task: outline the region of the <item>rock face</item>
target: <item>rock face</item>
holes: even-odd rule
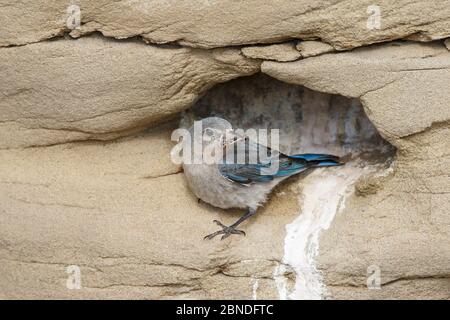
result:
[[[450,107],[450,53],[448,46],[450,31],[450,8],[447,1],[379,1],[375,8],[371,1],[155,1],[80,1],[81,27],[71,28],[77,21],[76,10],[59,1],[0,1],[0,79],[0,299],[29,298],[131,298],[135,299],[206,298],[329,298],[352,299],[371,298],[449,298],[450,184]],[[242,212],[219,210],[197,200],[188,189],[181,168],[170,161],[171,133],[179,125],[180,113],[196,105],[182,116],[216,114],[234,118],[240,126],[282,127],[293,142],[285,141],[286,150],[354,152],[352,164],[337,172],[329,168],[304,177],[292,178],[275,190],[268,204],[243,226],[248,235],[220,241],[202,241],[202,237],[214,230],[213,218],[230,225]],[[79,287],[70,285],[79,270]],[[296,48],[292,39],[299,39]],[[267,74],[248,77],[259,72]]]
[[[249,58],[268,60],[273,60],[281,62],[285,62],[297,60],[301,57],[301,53],[296,49],[293,43],[284,43],[282,44],[277,44],[265,46],[261,46],[245,47],[241,50],[244,55]]]
[[[375,123],[380,131],[386,136],[394,139],[422,131],[434,123],[443,122],[449,119],[447,84],[450,80],[450,54],[441,42],[428,44],[406,43],[394,43],[358,49],[350,52],[335,54],[328,54],[317,57],[290,63],[263,62],[261,68],[263,72],[283,81],[303,85],[315,90],[343,95],[349,97],[360,98],[364,105],[369,118]]]
[[[370,119],[387,139],[398,148],[393,175],[386,177],[368,177],[360,180],[356,185],[359,196],[352,198],[347,202],[345,211],[337,216],[330,229],[322,234],[318,267],[323,273],[332,298],[449,298],[448,262],[449,253],[446,243],[449,236],[449,220],[447,216],[449,201],[449,179],[445,173],[450,166],[448,130],[449,110],[449,94],[444,88],[450,79],[450,54],[441,43],[425,45],[392,43],[367,49],[363,48],[347,53],[329,54],[288,64],[263,62],[262,71],[287,82],[305,85],[310,88],[360,98]],[[382,285],[381,290],[368,290],[366,284],[367,276],[373,266],[380,271]]]
[[[106,40],[100,37],[93,37],[76,40],[61,40],[53,42],[43,42],[21,47],[4,48],[0,62],[0,67],[6,80],[0,91],[2,96],[0,103],[0,127],[1,135],[9,138],[0,141],[0,148],[10,148],[59,143],[69,141],[91,139],[109,139],[135,131],[162,120],[188,107],[198,98],[199,94],[217,83],[258,72],[260,63],[243,58],[237,49],[220,49],[209,51],[185,48],[160,48],[133,41],[119,42]]]
[[[296,49],[301,52],[301,57],[305,58],[318,55],[329,52],[334,51],[334,49],[331,45],[318,41],[301,41],[296,45]]]
[[[394,298],[413,299],[448,299],[450,286],[449,281],[449,250],[448,245],[450,220],[448,216],[448,209],[450,202],[449,178],[446,174],[450,165],[448,125],[438,124],[426,131],[402,138],[399,143],[400,148],[392,175],[388,177],[374,177],[361,180],[356,186],[358,196],[348,200],[344,211],[336,217],[329,230],[323,233],[320,241],[321,253],[318,259],[318,266],[322,272],[331,298],[374,299],[390,299]],[[380,289],[367,290],[368,276],[378,269],[382,285]]]
[[[108,37],[121,38],[140,36],[153,43],[163,43],[176,42],[184,45],[207,48],[256,43],[268,43],[295,38],[319,38],[337,48],[346,49],[377,42],[409,37],[416,40],[431,40],[444,38],[450,36],[450,10],[447,0],[425,1],[415,1],[403,0],[394,2],[387,0],[377,1],[376,5],[370,0],[359,1],[325,0],[320,1],[306,0],[297,1],[249,0],[244,2],[209,0],[192,1],[158,0],[124,0],[112,2],[105,0],[82,0],[77,2],[80,11],[69,8],[69,4],[56,0],[47,0],[41,4],[31,0],[17,2],[13,0],[2,0],[0,19],[3,23],[0,38],[0,45],[5,46],[29,43],[51,38],[66,32],[70,32],[79,11],[80,28],[72,31],[72,35],[77,36],[97,31]]]
[[[278,298],[276,284],[271,280],[274,268],[279,264],[279,255],[284,236],[283,227],[297,212],[296,187],[286,188],[283,195],[276,196],[256,222],[262,226],[244,238],[236,238],[221,242],[208,242],[201,239],[215,227],[211,219],[219,219],[229,224],[240,212],[233,214],[199,203],[189,191],[179,167],[172,164],[169,155],[171,147],[170,134],[177,124],[172,122],[136,136],[113,142],[83,142],[48,147],[0,151],[1,167],[0,199],[2,204],[0,212],[0,267],[3,274],[0,280],[1,298],[138,298],[142,299],[181,298],[219,298],[224,297],[251,298],[253,282],[259,282],[258,298]],[[81,290],[70,290],[66,287],[67,269],[71,265],[79,266],[81,273]],[[258,250],[254,250],[255,243],[266,244]],[[278,213],[265,215],[265,211]],[[265,239],[269,233],[271,242]]]

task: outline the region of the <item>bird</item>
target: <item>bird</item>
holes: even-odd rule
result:
[[[221,241],[233,234],[246,236],[244,231],[236,228],[243,222],[254,215],[259,207],[265,203],[273,188],[288,177],[316,168],[323,167],[339,166],[343,164],[338,156],[326,154],[307,153],[303,154],[287,155],[277,150],[262,145],[252,139],[247,135],[238,133],[227,120],[217,117],[208,117],[200,120],[202,130],[201,134],[195,134],[195,125],[190,126],[189,133],[192,141],[190,142],[200,144],[202,153],[206,150],[220,150],[222,154],[215,155],[222,161],[216,161],[212,163],[183,161],[183,170],[189,187],[199,200],[222,209],[242,209],[246,212],[235,222],[228,226],[217,220],[213,220],[221,229],[204,237],[204,239],[211,239],[221,234]],[[267,153],[266,159],[259,158],[255,161],[250,161],[250,152],[258,152],[264,149]],[[236,161],[236,156],[242,151],[245,156],[243,161]]]

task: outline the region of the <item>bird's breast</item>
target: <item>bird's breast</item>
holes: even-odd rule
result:
[[[265,186],[254,184],[247,186],[231,181],[222,176],[218,169],[217,165],[192,164],[183,166],[186,178],[189,186],[196,196],[205,202],[217,207],[225,209],[232,208],[252,208],[256,209],[259,205],[265,202],[267,195],[271,191],[272,186],[268,184]]]

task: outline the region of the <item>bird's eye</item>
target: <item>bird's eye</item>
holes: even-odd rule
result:
[[[207,127],[204,131],[204,135],[205,133],[207,136],[211,136],[210,137],[214,135],[214,131],[212,129],[208,128]]]

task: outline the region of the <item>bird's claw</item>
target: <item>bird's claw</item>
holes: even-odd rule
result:
[[[212,221],[221,227],[222,227],[222,230],[217,231],[206,236],[203,238],[209,240],[220,234],[222,234],[221,240],[222,240],[228,237],[232,234],[244,235],[245,237],[246,233],[244,231],[233,228],[235,227],[230,226],[226,226],[219,221],[218,220],[214,220]]]

